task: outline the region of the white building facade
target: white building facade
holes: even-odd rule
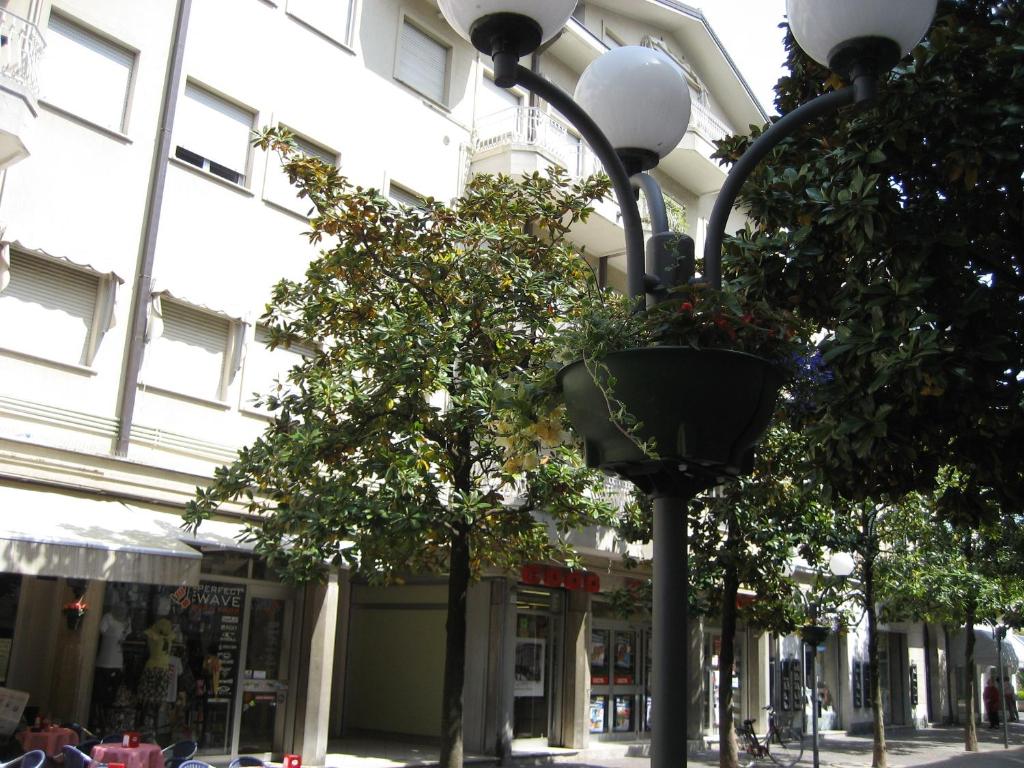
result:
[[[495,88],[486,62],[450,29],[429,0],[8,0],[0,3],[0,525],[0,685],[28,692],[37,711],[111,732],[143,729],[163,742],[194,737],[209,755],[302,753],[307,764],[322,764],[330,738],[369,732],[434,737],[439,725],[445,594],[443,581],[414,579],[401,588],[371,589],[338,572],[326,585],[299,589],[279,582],[237,537],[242,512],[205,524],[195,538],[181,533],[179,513],[196,488],[263,430],[268,418],[252,401],[291,365],[293,352],[265,349],[258,319],[278,279],[300,277],[312,253],[304,237],[308,208],[289,188],[274,157],[252,149],[251,131],[270,124],[291,128],[305,151],[334,162],[353,183],[382,190],[397,202],[455,198],[474,172],[525,173],[555,163],[580,176],[598,169],[589,150],[554,110],[528,93]],[[499,754],[518,738],[580,748],[596,740],[643,738],[650,727],[650,623],[616,617],[606,594],[629,583],[618,542],[605,531],[588,531],[577,540],[590,570],[582,581],[552,566],[524,563],[521,573],[487,577],[471,589],[466,704],[467,751]],[[686,229],[701,250],[707,217],[726,173],[711,157],[714,140],[768,119],[700,12],[673,0],[598,0],[581,3],[560,36],[526,63],[570,92],[586,65],[614,45],[647,45],[668,52],[685,72],[693,105],[690,129],[655,173],[664,190],[686,213]],[[737,680],[738,716],[762,718],[760,707],[779,692],[785,643],[742,629]],[[709,626],[680,644],[691,659],[692,713],[686,731],[696,741],[715,729],[716,634]],[[606,203],[573,234],[610,285],[624,284],[623,234],[615,204]],[[89,606],[79,623],[65,607],[80,600]],[[888,646],[901,658],[917,641]]]

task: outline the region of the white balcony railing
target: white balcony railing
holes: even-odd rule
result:
[[[585,177],[601,170],[602,166],[590,149],[561,122],[536,107],[513,107],[478,120],[474,134],[474,154],[479,154],[495,148],[518,145],[542,152],[568,172],[573,177]]]
[[[500,147],[512,147],[517,145],[541,152],[562,167],[574,178],[585,177],[603,169],[600,162],[590,149],[560,121],[536,107],[513,107],[479,119],[474,132],[473,150],[475,156]],[[731,135],[731,129],[713,114],[706,105],[693,101],[689,128],[710,142]]]
[[[714,142],[734,133],[727,125],[711,112],[708,106],[694,99],[691,103],[691,114],[688,129],[697,133],[710,142]]]
[[[10,83],[23,90],[34,99],[38,96],[38,66],[45,43],[36,25],[5,10],[0,9],[0,80]]]

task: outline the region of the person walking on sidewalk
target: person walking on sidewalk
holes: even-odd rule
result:
[[[999,716],[1000,696],[999,691],[993,676],[989,676],[985,687],[983,691],[983,701],[990,728],[995,730],[999,725]]]
[[[1018,721],[1019,717],[1017,707],[1016,694],[1012,685],[1009,681],[1004,678],[1004,695],[1006,716],[1008,721]]]

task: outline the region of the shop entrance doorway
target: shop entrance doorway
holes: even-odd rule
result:
[[[513,737],[517,739],[545,739],[552,744],[561,744],[559,719],[555,715],[561,708],[561,685],[563,661],[563,597],[560,592],[519,584],[517,591],[513,722]]]
[[[262,585],[250,588],[246,612],[247,620],[238,728],[237,753],[269,756],[283,753],[285,713],[289,690],[288,657],[289,634],[286,629],[291,626],[292,604],[285,589]]]
[[[590,653],[591,694],[589,714],[589,733],[610,738],[634,738],[650,730],[652,721],[650,683],[651,657],[651,630],[647,626],[615,621],[595,619],[591,634]]]

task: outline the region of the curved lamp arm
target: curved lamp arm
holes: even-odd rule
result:
[[[630,299],[636,299],[645,295],[645,280],[644,237],[641,218],[629,175],[611,143],[594,121],[568,94],[536,73],[518,64],[515,70],[515,82],[544,99],[559,111],[580,133],[590,145],[610,177],[621,212],[626,239],[627,289]]]
[[[737,197],[744,183],[761,160],[780,143],[800,128],[821,116],[831,113],[844,106],[871,97],[855,85],[822,94],[781,118],[759,137],[736,162],[727,177],[717,197],[708,223],[704,254],[704,282],[716,289],[721,289],[721,252],[728,218]]]

